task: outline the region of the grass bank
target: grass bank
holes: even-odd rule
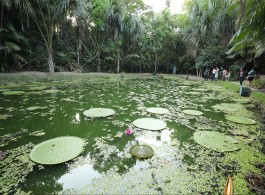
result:
[[[265,93],[254,91],[252,89],[252,91],[249,98],[254,102],[261,106],[261,108],[262,108],[264,112],[265,110]],[[239,92],[239,88],[240,89],[238,84],[233,83],[229,82],[219,82],[217,83],[225,88],[225,89],[230,90],[236,92],[240,93]]]
[[[46,82],[59,81],[63,82],[67,80],[67,81],[71,80],[80,81],[103,82],[114,82],[123,79],[147,78],[152,75],[150,74],[125,74],[97,73],[85,73],[63,72],[54,73],[36,72],[21,72],[19,73],[0,73],[0,77],[1,85],[18,84],[30,83],[35,82]]]

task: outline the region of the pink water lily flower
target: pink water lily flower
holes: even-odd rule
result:
[[[129,128],[128,128],[123,132],[127,135],[129,135],[133,134],[133,130]]]

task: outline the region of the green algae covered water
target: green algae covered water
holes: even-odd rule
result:
[[[191,81],[177,80],[159,80],[155,78],[145,79],[121,80],[117,82],[89,82],[77,80],[54,82],[4,86],[0,86],[0,106],[1,166],[1,193],[30,192],[37,194],[77,193],[82,194],[162,194],[166,193],[175,194],[208,193],[221,194],[224,187],[227,175],[232,175],[235,193],[250,193],[245,176],[251,171],[259,172],[254,164],[265,160],[264,155],[259,152],[259,142],[255,140],[260,133],[259,117],[252,109],[247,100],[242,98],[238,95],[211,84],[195,83]],[[28,157],[33,146],[46,140],[61,136],[76,136],[86,139],[84,150],[77,158],[62,164],[45,166],[34,164]],[[193,140],[193,133],[199,131],[215,131],[232,137],[237,141],[236,146],[238,150],[230,152],[219,152],[210,147],[204,147]],[[137,128],[132,124],[135,119],[150,117],[163,120],[168,125],[165,129],[157,131],[150,131]],[[154,152],[153,157],[145,160],[139,160],[131,156],[130,149],[134,144],[144,144],[153,148]],[[110,108],[116,111],[115,115],[104,118],[88,118],[83,115],[84,111],[91,108]],[[244,125],[233,123],[225,118],[231,115],[240,115],[257,121],[256,125]],[[168,113],[163,115],[153,114],[146,111],[147,107],[160,107],[168,109]],[[182,110],[195,110],[204,113],[199,116],[185,114]],[[127,135],[123,132],[129,127],[134,129],[133,135]]]

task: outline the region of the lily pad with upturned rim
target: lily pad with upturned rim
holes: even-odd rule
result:
[[[139,128],[149,130],[161,130],[167,127],[167,124],[163,121],[159,119],[151,118],[141,118],[139,119],[138,119],[134,121],[133,122],[134,125]]]
[[[144,145],[135,145],[131,147],[130,151],[131,155],[132,155],[140,159],[145,159],[153,156],[154,155],[154,151],[150,146]]]
[[[43,92],[48,93],[56,93],[60,91],[61,90],[53,89],[50,89],[46,90]]]
[[[149,107],[151,108],[147,108],[146,111],[151,113],[158,114],[166,114],[170,111],[168,109],[159,107]]]
[[[238,150],[239,148],[235,145],[237,142],[236,140],[229,136],[227,136],[221,133],[212,131],[202,131],[198,132],[195,132],[194,135],[194,140],[199,144],[211,150],[213,150],[219,152],[226,152]]]
[[[27,90],[32,91],[39,91],[43,90],[47,88],[46,86],[34,86],[36,87],[31,87]]]
[[[26,110],[31,111],[36,110],[42,108],[39,106],[34,106],[26,108]]]
[[[22,91],[6,91],[1,94],[6,95],[18,95],[23,94],[26,92]]]
[[[203,115],[203,113],[197,110],[183,110],[184,113],[189,115],[198,116]]]
[[[83,150],[83,146],[85,145],[85,140],[78,137],[69,136],[65,137],[59,137],[45,141],[37,145],[31,150],[30,155],[30,159],[35,162],[39,164],[48,165],[59,164],[73,159],[79,155]]]
[[[92,108],[88,110],[86,110],[82,113],[87,117],[93,118],[96,117],[107,117],[115,114],[115,111],[113,109],[107,108]]]
[[[235,123],[247,125],[252,125],[256,124],[256,121],[245,117],[237,116],[227,116],[226,119]]]
[[[243,106],[241,104],[229,103],[220,103],[222,104],[217,104],[211,107],[215,109],[215,110],[219,110],[225,112],[237,112],[241,109],[243,109]]]

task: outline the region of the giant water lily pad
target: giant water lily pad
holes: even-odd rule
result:
[[[105,117],[110,116],[115,114],[115,111],[111,109],[107,108],[92,108],[88,110],[86,110],[82,113],[87,117],[92,117],[90,118],[99,117]]]
[[[237,116],[227,116],[226,119],[235,123],[247,125],[252,125],[256,124],[256,121],[245,117]]]
[[[203,113],[197,110],[183,110],[184,113],[190,115],[198,116],[203,114]]]
[[[142,118],[138,119],[134,121],[133,120],[133,124],[137,127],[142,129],[153,130],[161,130],[167,127],[167,124],[163,121],[159,119],[151,118]]]
[[[46,93],[56,93],[60,91],[61,90],[53,89],[48,89],[50,90],[45,90]]]
[[[149,107],[151,108],[147,108],[146,111],[151,113],[158,114],[166,114],[170,111],[168,109],[159,107]]]
[[[235,145],[237,142],[237,141],[231,137],[218,132],[208,131],[201,131],[199,132],[195,132],[194,135],[194,140],[199,144],[211,150],[213,150],[219,152],[223,152],[234,151],[240,149]]]
[[[145,159],[153,156],[154,152],[154,151],[150,146],[144,145],[135,145],[131,147],[130,151],[131,155],[132,155],[140,159]]]
[[[30,155],[30,159],[35,162],[39,164],[48,165],[59,164],[70,160],[76,157],[83,151],[83,147],[85,143],[85,140],[81,138],[70,136],[66,136],[68,137],[59,137],[45,141],[37,145],[31,150]]]
[[[39,106],[34,106],[26,108],[26,110],[31,111],[36,110],[42,108]]]
[[[22,91],[6,91],[2,93],[5,95],[18,95],[23,94],[26,92]]]
[[[12,117],[12,115],[2,114],[0,114],[0,120],[3,119],[4,120],[8,118],[8,117]]]
[[[27,90],[32,91],[39,91],[43,90],[47,88],[46,86],[34,86],[36,87],[31,87]]]
[[[241,104],[229,103],[222,103],[220,104],[219,104],[212,106],[214,109],[219,110],[225,112],[236,112],[244,108],[243,107]]]

